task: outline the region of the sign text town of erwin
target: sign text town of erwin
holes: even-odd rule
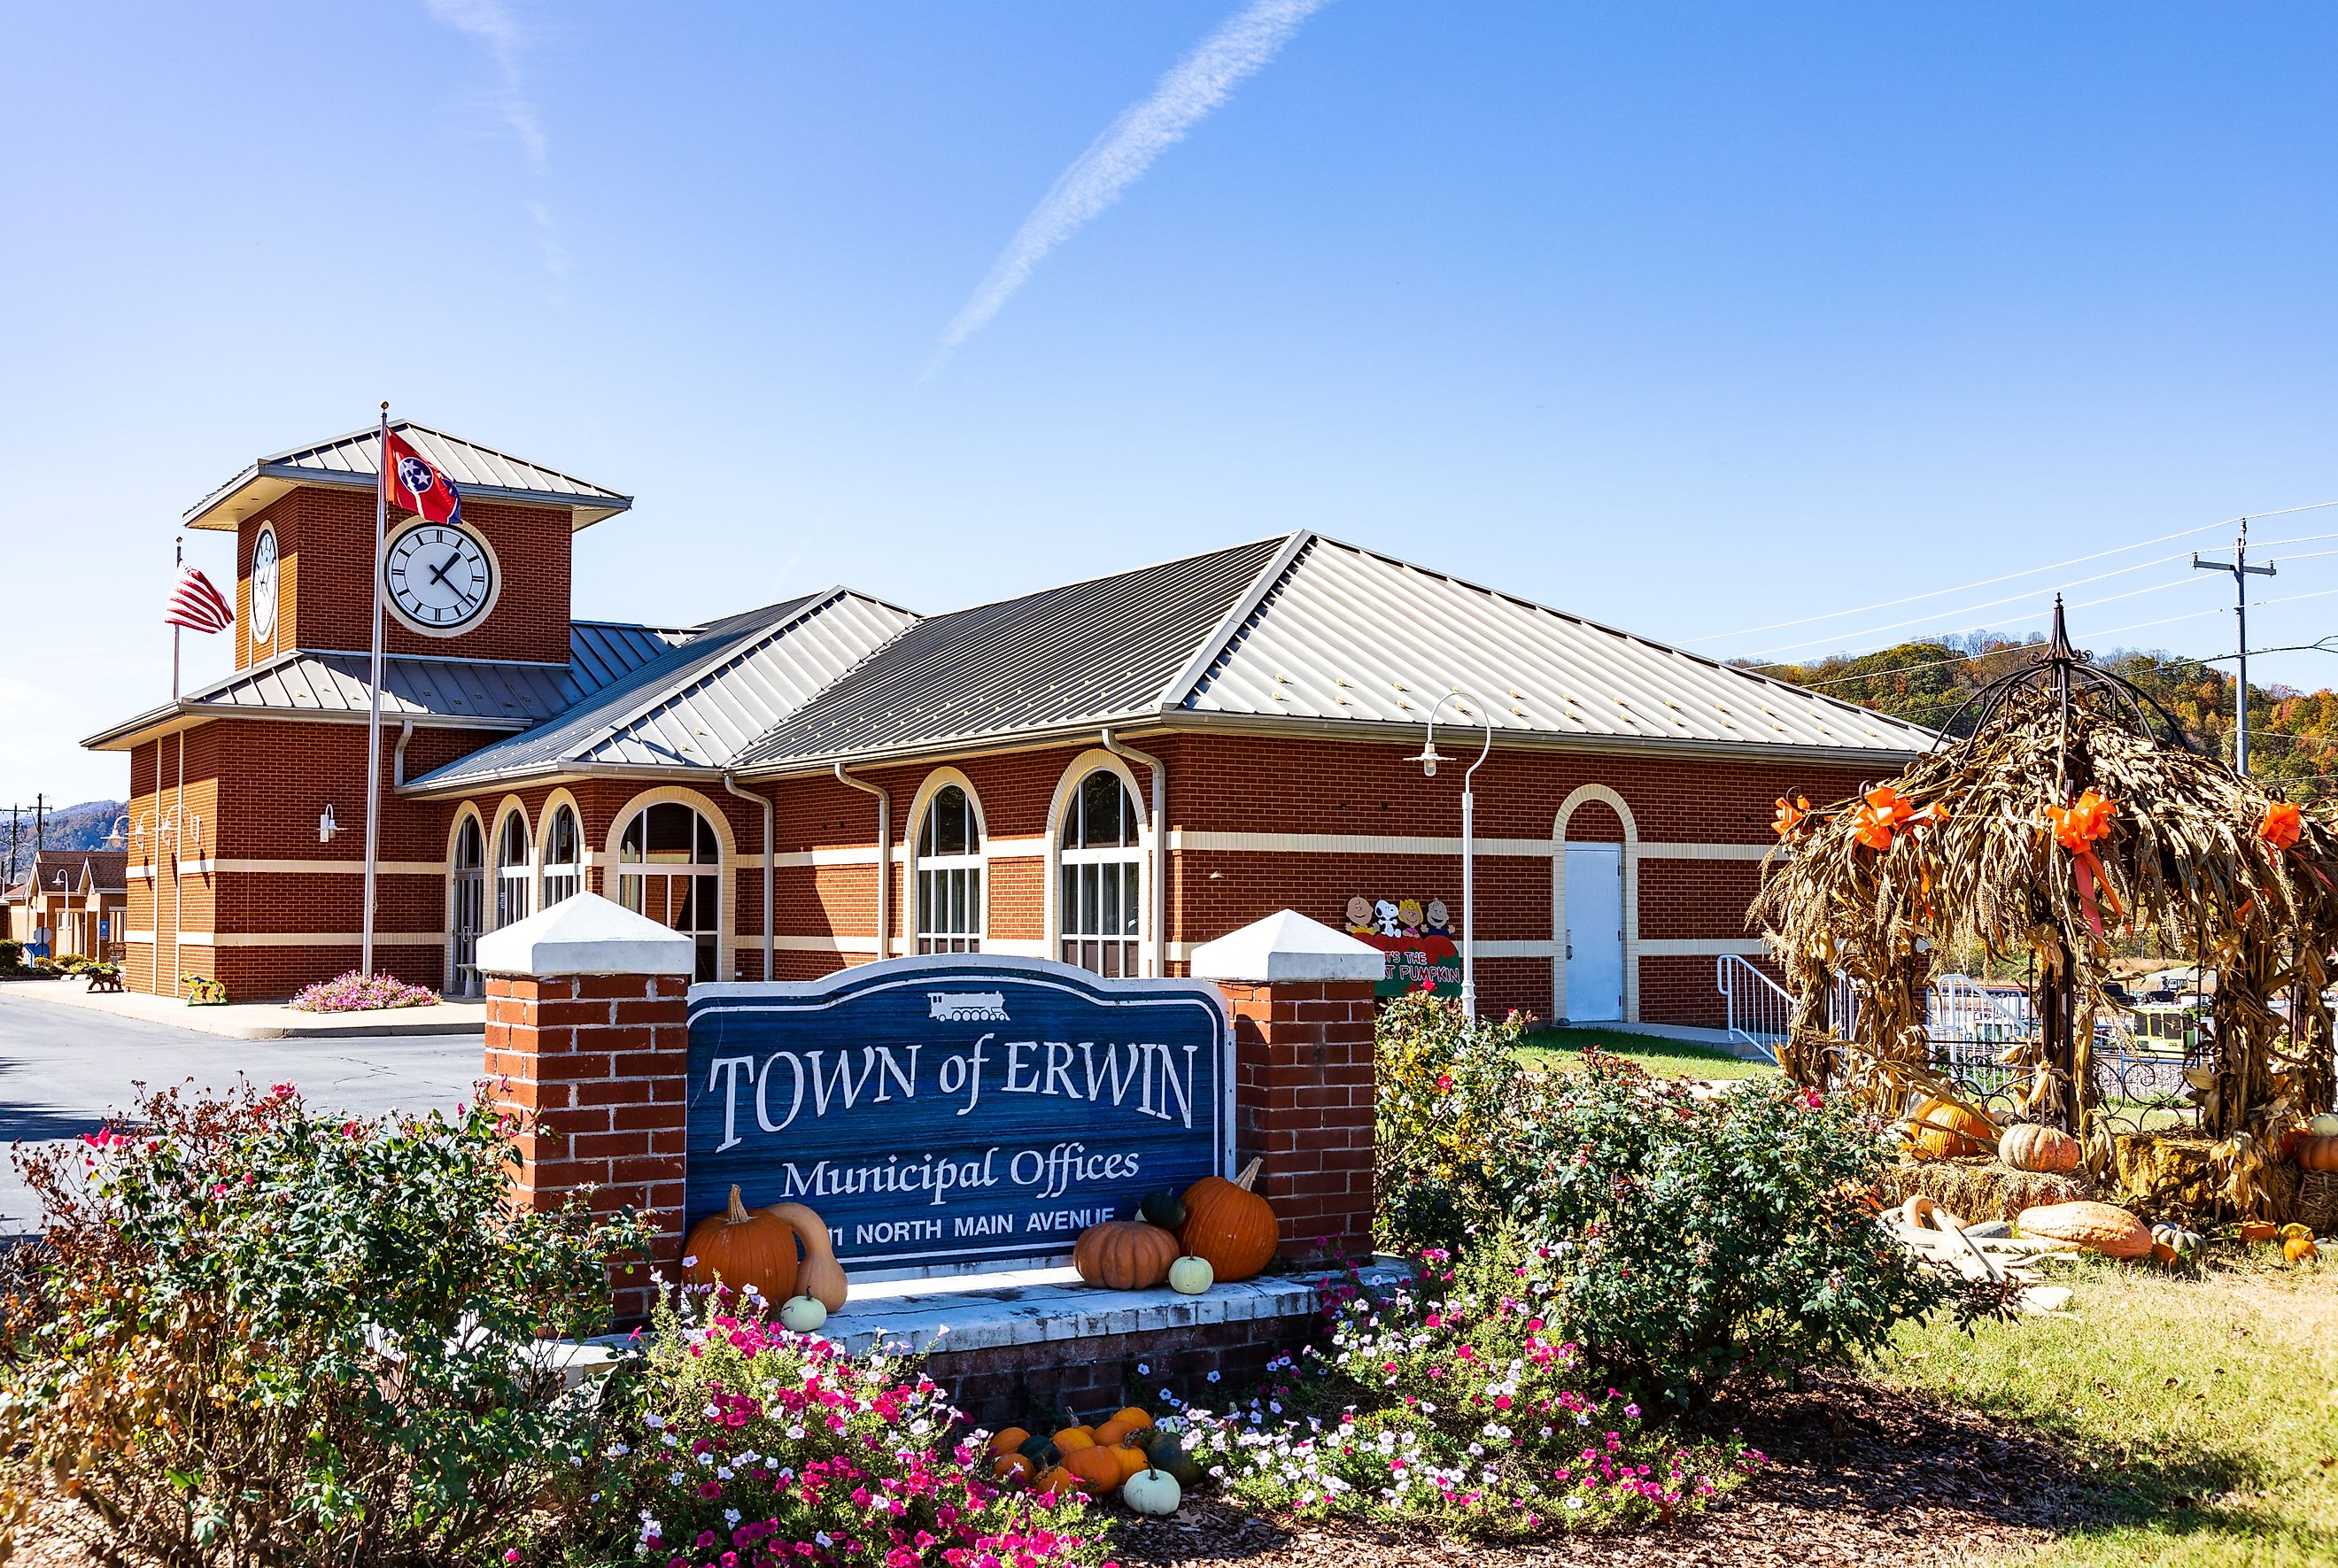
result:
[[[810,985],[700,985],[692,992],[687,1202],[692,1220],[722,1208],[734,1181],[751,1207],[792,1200],[820,1212],[843,1262],[891,1269],[1018,1261],[1064,1255],[1086,1225],[1130,1214],[1142,1195],[1223,1171],[1230,1128],[1230,1060],[1224,1012],[1213,986],[1184,981],[1110,981],[1045,961],[956,956],[868,965]]]

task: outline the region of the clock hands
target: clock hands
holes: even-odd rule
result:
[[[446,561],[434,567],[429,568],[431,577],[441,584],[452,589],[454,585],[447,581],[444,573],[460,559],[460,550],[451,553]]]

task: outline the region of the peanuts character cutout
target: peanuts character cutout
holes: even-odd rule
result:
[[[1424,929],[1431,934],[1445,935],[1449,931],[1449,911],[1442,899],[1433,899],[1426,906]]]
[[[1422,906],[1417,899],[1406,898],[1399,903],[1399,916],[1407,936],[1419,936],[1424,912]]]
[[[1374,910],[1370,900],[1357,895],[1347,901],[1345,910],[1349,933],[1355,935],[1373,935],[1377,929],[1373,922]]]
[[[1385,899],[1376,901],[1373,910],[1378,935],[1389,936],[1400,936],[1404,935],[1397,904]]]

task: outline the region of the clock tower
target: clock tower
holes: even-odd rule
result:
[[[393,508],[388,524],[383,581],[386,652],[391,656],[566,665],[574,533],[627,508],[629,498],[581,480],[408,421],[393,421],[390,427],[454,481],[464,496],[460,521],[431,522]],[[300,652],[356,652],[369,648],[378,433],[369,429],[260,458],[190,513],[189,526],[234,531],[238,536],[237,668],[243,671]]]

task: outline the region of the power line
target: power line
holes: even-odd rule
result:
[[[1956,585],[1853,608],[1685,640],[1691,644],[1816,622],[1952,594],[2102,559],[2237,524],[2243,520],[2237,516],[2078,557]],[[2313,510],[2338,505],[2338,499],[2248,514],[2261,518]],[[2260,547],[2273,548],[2284,544],[2312,542],[2338,535],[2325,535],[2306,539],[2274,542]]]

